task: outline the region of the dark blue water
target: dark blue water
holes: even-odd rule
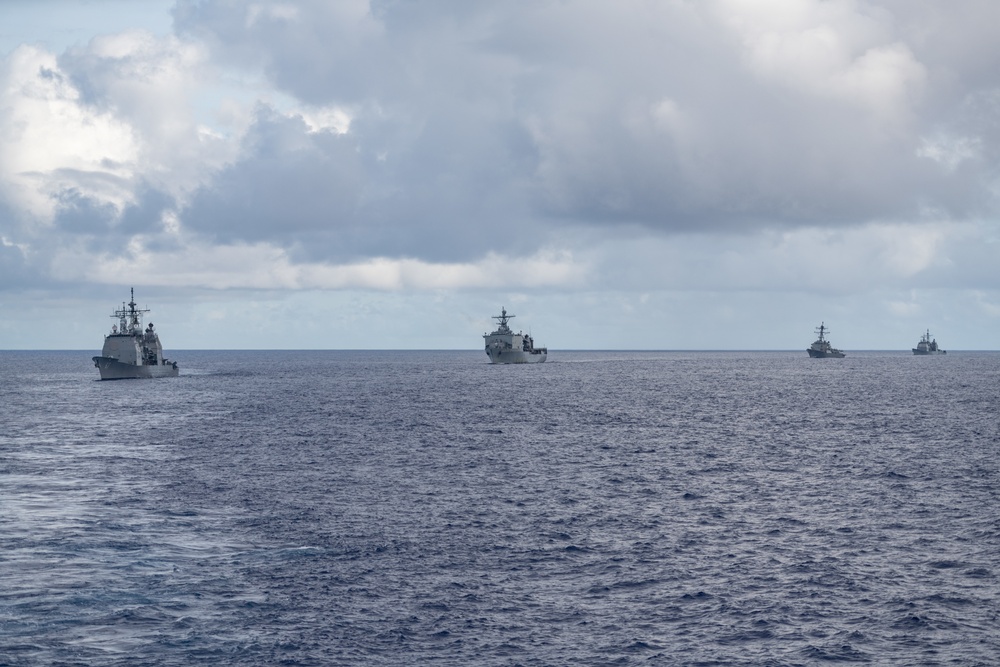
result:
[[[175,379],[99,382],[88,352],[0,352],[0,665],[361,665],[768,664],[991,665],[1000,663],[1000,353],[950,353],[944,358],[892,353],[852,353],[844,360],[810,360],[804,353],[551,353],[548,364],[492,367],[481,352],[177,352],[183,375]]]

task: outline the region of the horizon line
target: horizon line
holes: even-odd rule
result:
[[[482,348],[170,348],[171,353],[178,352],[208,352],[213,351],[230,352],[405,352],[482,352]],[[675,352],[683,353],[698,352],[739,352],[798,353],[806,350],[806,348],[660,348],[556,348],[558,352]],[[0,348],[0,352],[68,352],[91,353],[96,349],[72,348]],[[912,354],[912,348],[858,349],[840,348],[845,352],[867,353],[872,352],[908,352]],[[952,349],[944,352],[996,352],[1000,350],[992,349]],[[936,355],[912,355],[916,356],[938,356]],[[550,346],[549,353],[554,350]]]

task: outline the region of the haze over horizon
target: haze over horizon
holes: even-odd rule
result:
[[[0,4],[0,349],[99,349],[115,308],[130,297],[149,310],[166,350],[205,349],[478,349],[502,306],[518,317],[511,323],[553,350],[805,350],[823,321],[835,346],[847,350],[909,350],[928,328],[945,350],[996,350],[1000,325],[1000,87],[999,4],[984,1],[744,0],[463,2],[162,0],[22,0]]]

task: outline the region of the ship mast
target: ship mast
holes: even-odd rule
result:
[[[818,340],[823,343],[824,340],[824,332],[828,333],[829,331],[824,325],[821,321],[821,326],[815,330],[819,337]]]
[[[505,308],[506,307],[502,307],[502,312],[500,316],[492,316],[492,319],[499,319],[498,327],[498,331],[505,333],[509,332],[508,321],[516,316],[512,315],[507,315]]]
[[[134,287],[130,289],[131,297],[129,304],[123,303],[121,310],[116,310],[111,317],[120,319],[120,333],[125,334],[131,332],[141,332],[141,319],[143,313],[148,313],[149,309],[138,309],[137,305],[134,301]]]

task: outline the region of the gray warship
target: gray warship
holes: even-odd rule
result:
[[[832,347],[829,341],[825,339],[825,334],[829,331],[821,321],[821,326],[815,330],[818,335],[818,339],[806,350],[811,358],[841,358],[845,357],[845,353],[838,349]]]
[[[932,339],[928,329],[921,339],[916,348],[912,348],[913,355],[931,355],[946,354],[946,351],[939,348],[936,340]]]
[[[484,334],[486,353],[492,364],[543,363],[547,357],[547,348],[535,348],[533,339],[530,335],[519,332],[515,335],[508,325],[509,320],[516,316],[507,314],[505,308],[502,308],[501,316],[492,316],[493,319],[498,319],[498,329],[492,333]]]
[[[111,317],[119,320],[119,325],[113,325],[111,333],[106,335],[101,356],[93,357],[94,365],[99,369],[102,380],[175,377],[179,374],[177,363],[164,358],[160,341],[151,321],[143,331],[142,315],[150,310],[138,309],[134,299],[134,288],[132,288],[130,302],[114,312]]]

